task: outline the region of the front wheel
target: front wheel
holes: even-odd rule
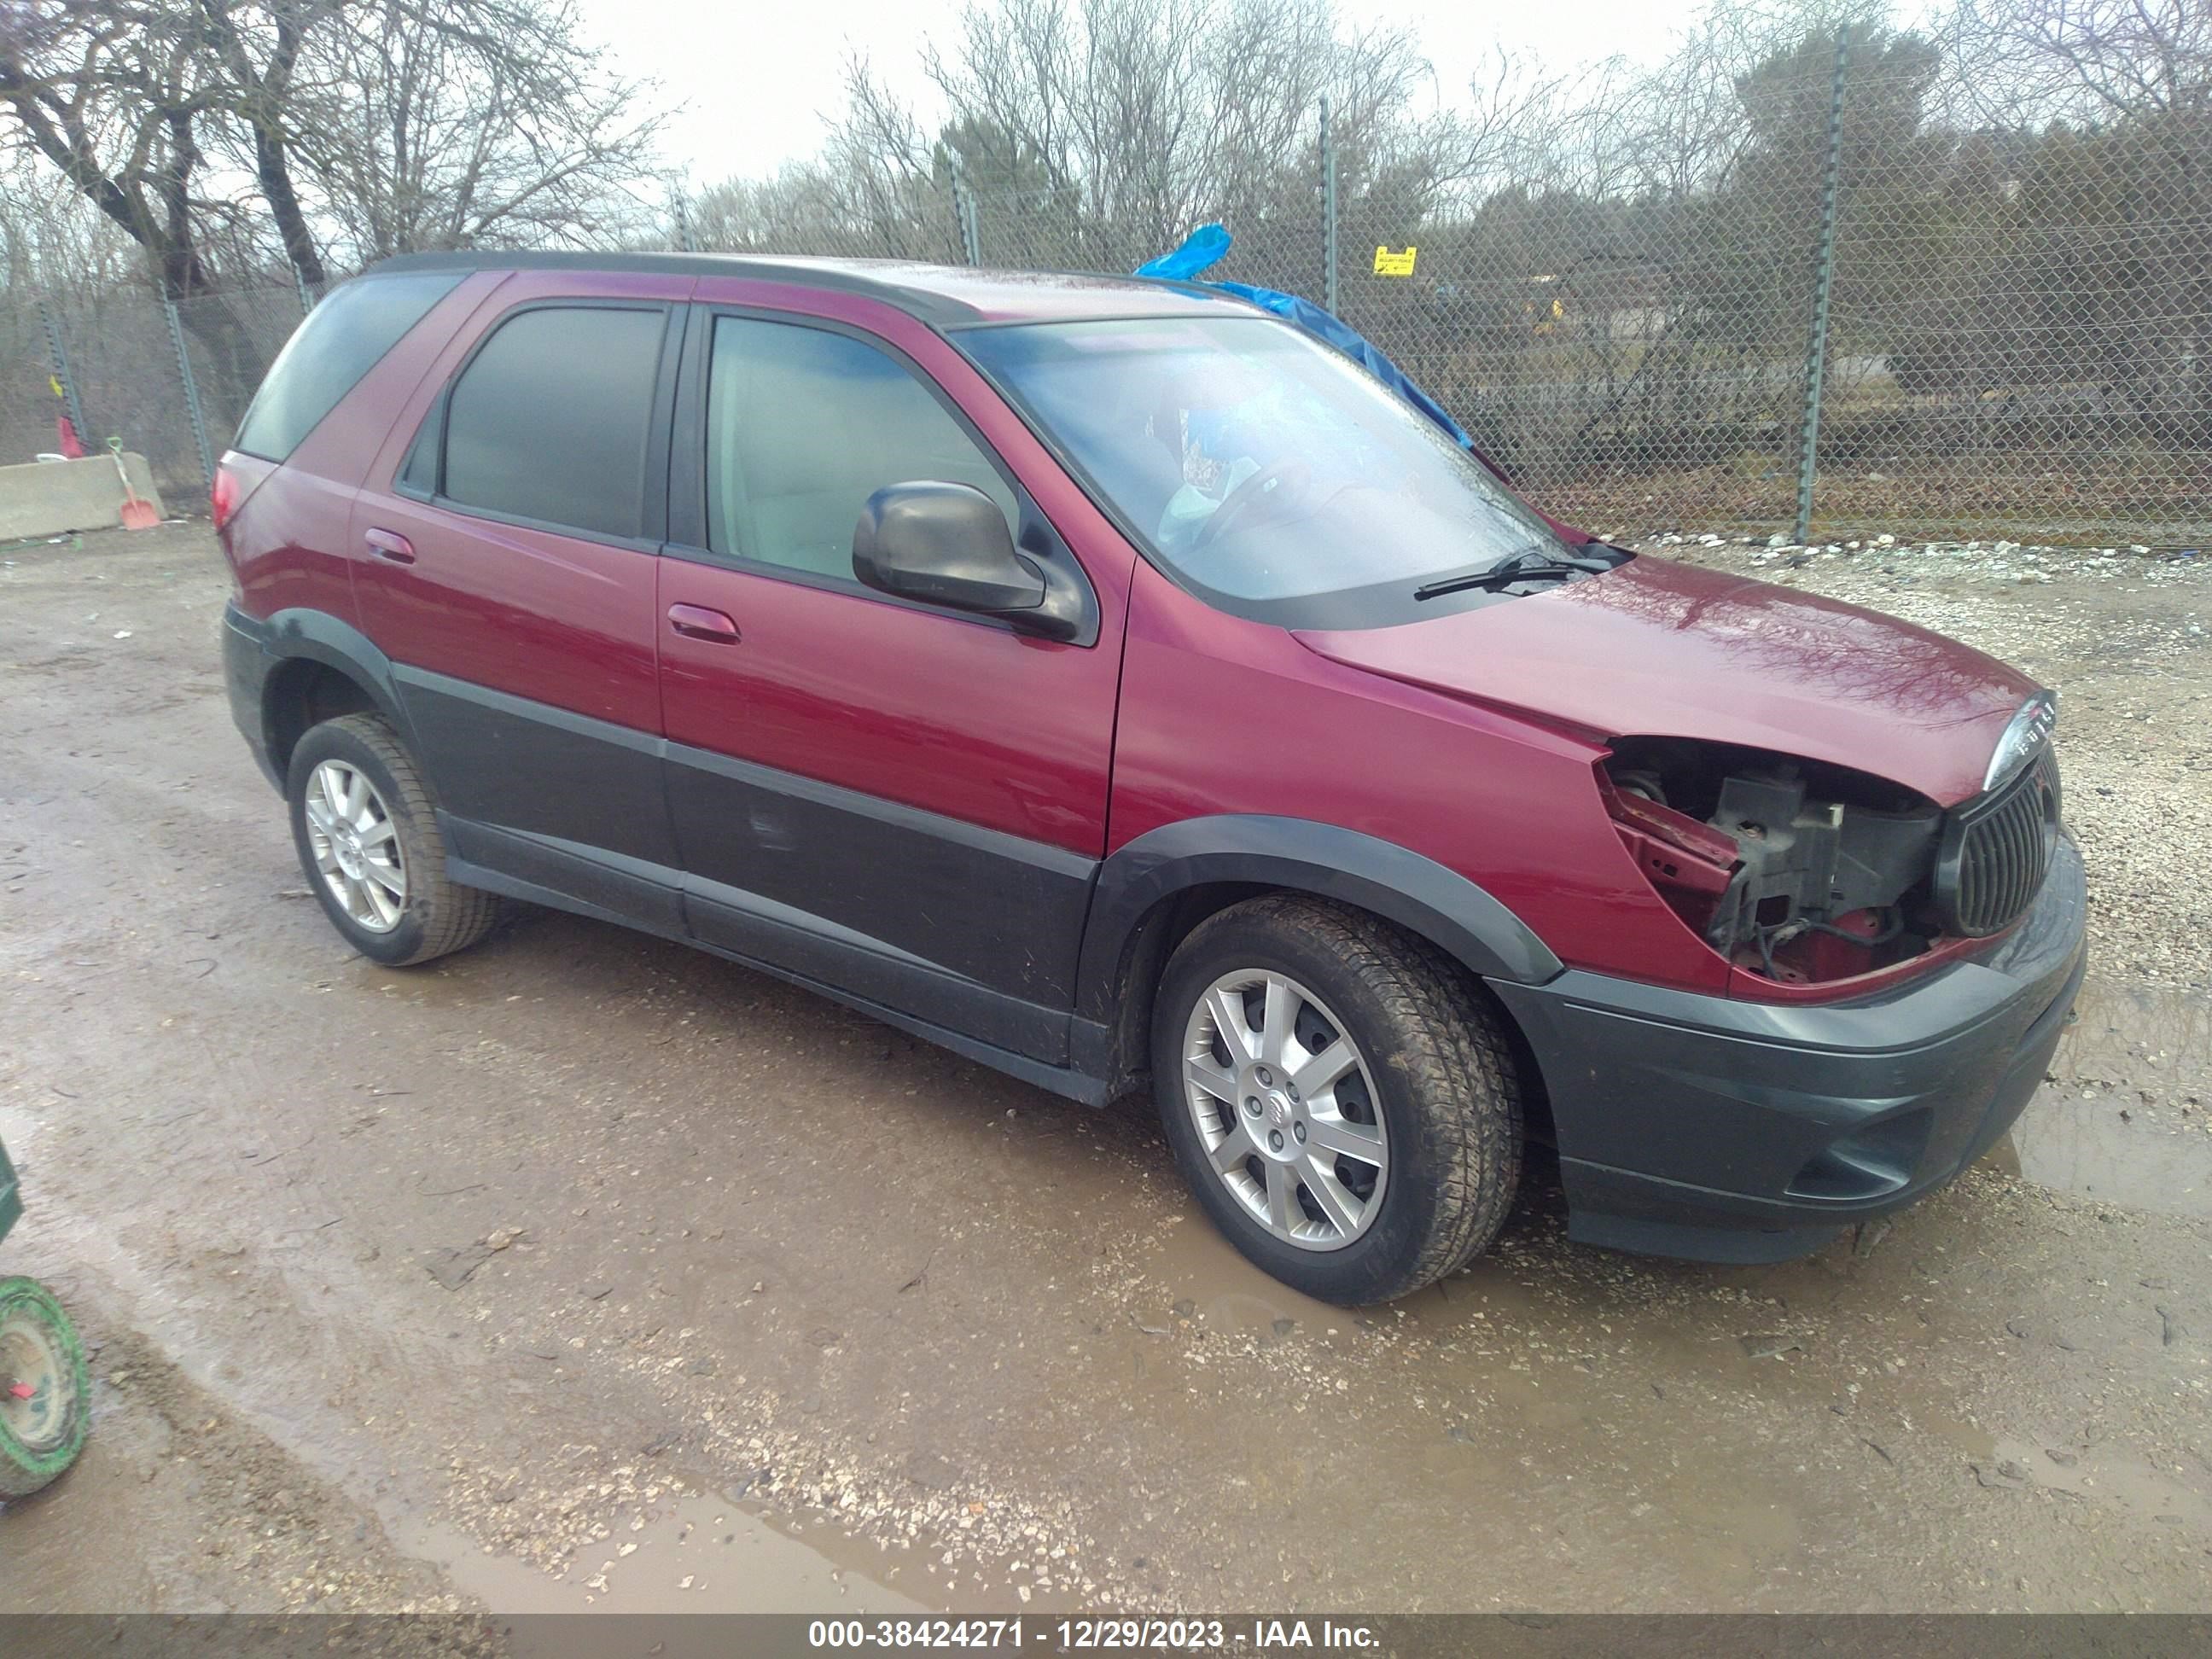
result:
[[[1170,959],[1153,1010],[1155,1086],[1170,1145],[1203,1207],[1243,1254],[1278,1279],[1316,1298],[1352,1306],[1402,1296],[1454,1271],[1487,1245],[1508,1212],[1518,1179],[1523,1126],[1511,1054],[1495,1018],[1462,975],[1430,946],[1365,914],[1322,901],[1279,895],[1231,907],[1199,925]]]

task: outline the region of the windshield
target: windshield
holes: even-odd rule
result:
[[[1549,526],[1438,428],[1350,361],[1290,325],[1261,317],[1149,319],[1016,325],[964,331],[959,341],[1170,568],[1209,597],[1255,603],[1271,611],[1323,595],[1401,594],[1443,577],[1486,570],[1520,554],[1569,555]]]

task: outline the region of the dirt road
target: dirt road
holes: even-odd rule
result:
[[[479,949],[418,971],[386,971],[348,953],[305,893],[276,802],[228,725],[215,644],[226,581],[204,526],[0,552],[0,1131],[23,1165],[30,1210],[0,1265],[53,1279],[97,1346],[98,1429],[83,1465],[51,1493],[0,1516],[0,1607],[1057,1607],[2022,1609],[2212,1608],[2212,570],[2050,561],[2029,584],[1966,559],[1765,561],[1756,549],[1695,551],[1942,623],[2064,688],[2069,799],[2095,872],[2100,975],[2015,1146],[1893,1225],[1788,1267],[1723,1269],[1641,1261],[1567,1245],[1555,1196],[1537,1182],[1491,1258],[1404,1304],[1355,1315],[1301,1300],[1243,1266],[1196,1214],[1143,1112],[1086,1113],[797,991],[684,949],[569,917],[528,911]]]

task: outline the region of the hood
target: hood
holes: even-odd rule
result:
[[[1838,601],[1642,555],[1598,577],[1409,624],[1358,631],[1298,631],[1299,642],[1328,659],[1439,691],[1569,723],[1607,738],[1639,735],[1692,738],[1752,746],[1853,768],[1903,784],[1947,807],[1979,793],[2000,733],[2036,684],[2004,664],[1933,632]]]

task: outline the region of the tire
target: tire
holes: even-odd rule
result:
[[[90,1384],[85,1353],[74,1327],[49,1291],[33,1279],[16,1277],[0,1279],[0,1501],[22,1498],[49,1485],[72,1464],[82,1449],[90,1423]]]
[[[1256,899],[1218,913],[1197,927],[1169,959],[1153,1007],[1152,1074],[1168,1139],[1202,1207],[1247,1259],[1296,1290],[1347,1307],[1401,1297],[1455,1271],[1489,1244],[1511,1206],[1522,1163],[1522,1115],[1511,1051],[1496,1017],[1458,969],[1431,946],[1364,913],[1322,901],[1285,894]],[[1188,1054],[1211,1088],[1185,1067]]]
[[[496,896],[453,883],[447,878],[447,854],[430,788],[388,722],[373,714],[350,714],[314,726],[298,741],[289,764],[286,791],[295,846],[309,888],[337,931],[365,957],[388,966],[416,965],[465,948],[488,934],[501,914]],[[342,805],[325,787],[325,780],[359,778],[366,791],[358,798],[363,811],[338,811],[339,829],[331,829],[332,809]]]

